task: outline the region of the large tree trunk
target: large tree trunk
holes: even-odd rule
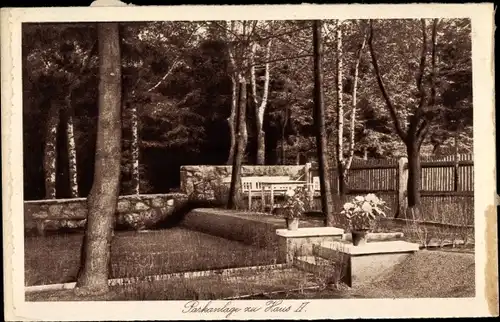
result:
[[[99,51],[99,114],[97,132],[96,154],[93,185],[88,198],[88,213],[87,224],[82,251],[81,265],[75,290],[77,294],[96,294],[108,292],[108,279],[110,264],[110,249],[113,233],[114,219],[119,191],[120,166],[121,154],[121,59],[119,29],[119,23],[97,23]]]
[[[323,51],[321,29],[321,21],[315,20],[313,23],[313,35],[314,57],[314,117],[317,133],[316,132],[320,185],[321,189],[322,211],[326,217],[325,226],[333,226],[334,222],[332,193],[330,185],[330,169],[328,163],[328,156],[326,135],[325,116],[323,89],[323,68],[322,64],[323,56]]]
[[[139,159],[139,128],[137,110],[137,106],[132,102],[130,105],[130,109],[131,129],[132,133],[130,149],[131,149],[131,172],[132,190],[132,194],[138,195],[140,192],[140,182]]]
[[[77,198],[79,194],[78,183],[77,160],[76,146],[75,141],[74,131],[73,110],[72,106],[67,106],[67,112],[66,110],[67,118],[66,136],[67,142],[68,156],[69,170],[70,190],[70,194],[72,198]]]
[[[408,210],[414,219],[419,219],[419,210],[421,202],[420,194],[421,176],[420,154],[420,150],[417,144],[416,144],[411,141],[407,143],[408,165],[408,183],[407,187],[408,199]]]
[[[246,92],[246,82],[245,77],[239,76],[239,102],[237,110],[236,126],[239,130],[236,134],[236,144],[235,153],[232,165],[232,172],[229,195],[227,207],[229,209],[235,209],[240,205],[241,199],[241,166],[246,146],[244,140],[244,132],[246,128],[246,107],[247,103]]]
[[[336,30],[336,42],[337,46],[336,51],[336,64],[337,80],[336,87],[337,109],[337,129],[336,152],[338,187],[338,194],[343,195],[345,194],[346,187],[344,173],[345,162],[344,160],[343,141],[344,119],[343,98],[342,100],[343,92],[343,81],[342,50],[342,38],[341,23],[337,19]]]
[[[45,139],[44,150],[44,161],[43,161],[45,181],[45,199],[56,199],[56,182],[57,160],[57,132],[60,115],[60,109],[59,105],[55,103],[51,103],[48,116]]]

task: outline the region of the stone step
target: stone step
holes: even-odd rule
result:
[[[419,250],[419,246],[418,244],[401,241],[393,241],[369,242],[364,245],[356,246],[350,243],[344,241],[340,242],[336,241],[327,241],[322,243],[313,245],[313,255],[319,257],[334,261],[342,260],[342,256],[348,256],[371,255],[384,254],[407,253],[411,253]]]
[[[387,233],[369,233],[366,235],[367,241],[390,241],[394,240],[401,239],[405,236],[402,232],[389,232]],[[351,233],[347,233],[343,235],[343,240],[352,242],[352,235]]]

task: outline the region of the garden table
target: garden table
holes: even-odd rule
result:
[[[275,193],[284,193],[289,190],[298,187],[305,187],[308,185],[306,181],[298,181],[291,180],[287,181],[265,182],[260,182],[261,190],[261,197],[263,209],[265,206],[265,195],[267,191],[269,191],[270,197],[270,211],[272,211],[274,207],[274,199]]]

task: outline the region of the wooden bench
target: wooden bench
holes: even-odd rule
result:
[[[249,177],[242,177],[242,192],[247,195],[248,201],[248,207],[251,208],[252,200],[255,197],[260,197],[262,201],[263,207],[265,204],[265,197],[270,196],[271,212],[274,207],[274,197],[280,195],[284,195],[286,191],[299,187],[305,187],[308,183],[305,181],[292,180],[287,176],[251,176]],[[230,184],[231,178],[227,177],[222,181],[226,184]]]

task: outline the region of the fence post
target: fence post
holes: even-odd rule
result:
[[[398,209],[395,217],[398,218],[405,217],[406,213],[407,203],[407,192],[408,170],[408,166],[407,168],[408,160],[406,157],[401,157],[398,161],[397,177],[398,187],[398,199],[397,203]]]

